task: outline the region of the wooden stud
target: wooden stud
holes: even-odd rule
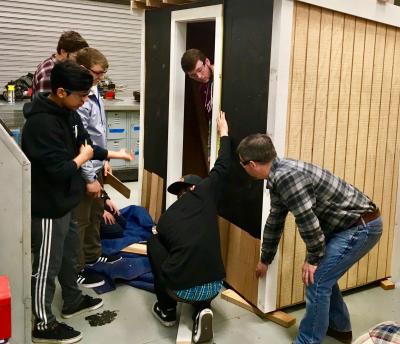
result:
[[[385,290],[390,290],[395,289],[395,284],[391,281],[387,279],[385,279],[380,281],[380,287]]]
[[[161,0],[146,0],[146,6],[149,7],[160,8],[162,7],[162,3]]]
[[[159,178],[157,174],[153,173],[151,173],[151,181],[150,196],[149,209],[149,213],[154,222],[156,222],[157,221],[156,216],[157,203],[158,195],[158,186]]]
[[[141,206],[146,208],[147,210],[149,207],[150,189],[151,177],[151,173],[144,169],[143,171],[142,188]]]
[[[132,9],[146,9],[146,7],[145,2],[139,0],[135,0],[131,2],[131,5]]]
[[[280,311],[276,311],[268,313],[264,313],[254,306],[249,303],[233,290],[229,289],[221,293],[221,298],[238,306],[248,310],[256,314],[262,318],[269,320],[287,328],[293,326],[296,322],[296,318],[284,312]]]
[[[189,304],[183,303],[182,302],[181,309],[179,323],[178,331],[177,333],[176,344],[191,344],[192,342],[192,327],[193,323],[191,313],[191,308]]]
[[[162,0],[163,5],[164,4],[179,5],[180,5],[196,2],[199,0]]]
[[[147,246],[148,245],[144,244],[135,243],[128,246],[121,250],[123,252],[133,253],[143,255],[147,255]]]
[[[158,176],[157,175],[158,179],[157,200],[156,205],[155,218],[155,222],[158,222],[160,216],[162,212],[163,199],[163,195],[164,179]]]

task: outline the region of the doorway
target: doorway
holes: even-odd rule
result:
[[[207,106],[213,105],[205,102],[212,102],[213,89],[213,82],[202,84],[193,80],[186,76],[185,81],[185,97],[184,120],[183,147],[182,175],[191,174],[197,174],[203,178],[206,177],[209,171],[210,149],[212,125],[213,124],[206,110]],[[215,21],[197,22],[187,24],[187,32],[186,49],[200,49],[210,61],[212,66],[214,63],[215,27]]]
[[[207,175],[209,170],[213,165],[216,159],[217,133],[215,125],[216,115],[220,109],[222,58],[222,17],[223,9],[222,5],[215,5],[171,12],[170,82],[168,132],[167,186],[179,179],[183,174],[194,173],[203,177]],[[203,51],[210,59],[214,66],[214,73],[212,105],[212,114],[209,127],[207,118],[202,115],[201,108],[196,90],[197,85],[186,77],[181,68],[180,61],[183,54],[186,50],[194,47]],[[166,209],[175,201],[175,197],[166,193]]]

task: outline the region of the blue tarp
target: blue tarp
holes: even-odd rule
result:
[[[87,268],[99,273],[105,277],[105,285],[93,289],[100,294],[116,289],[115,281],[117,280],[135,287],[154,292],[153,277],[148,257],[134,254],[121,253],[120,250],[134,243],[148,240],[152,234],[151,229],[154,224],[146,209],[142,207],[132,205],[122,209],[121,214],[126,220],[126,227],[122,238],[112,239],[102,239],[102,249],[104,254],[111,255],[120,254],[122,259],[112,264],[106,263],[98,263],[91,267]]]

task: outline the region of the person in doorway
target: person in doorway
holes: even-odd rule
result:
[[[48,95],[41,93],[30,103],[25,104],[23,110],[26,120],[22,135],[22,149],[31,163],[31,238],[33,259],[32,270],[32,307],[35,318],[33,328],[32,339],[33,343],[75,343],[82,338],[81,333],[66,325],[57,321],[52,311],[52,305],[55,289],[55,280],[57,276],[62,290],[63,305],[61,315],[66,319],[81,313],[99,308],[103,305],[103,300],[82,294],[78,287],[76,266],[79,253],[79,236],[73,211],[83,197],[85,188],[80,169],[83,164],[92,159],[102,160],[112,158],[130,160],[134,158],[124,150],[116,152],[107,150],[93,144],[76,111],[86,100],[93,82],[93,77],[87,70],[71,61],[56,63],[51,73],[51,84],[52,92]]]
[[[77,51],[83,48],[88,47],[88,43],[86,41],[78,32],[72,31],[63,32],[59,39],[57,46],[56,53],[52,55],[39,64],[34,75],[32,83],[32,97],[34,97],[40,92],[50,93],[51,91],[50,77],[51,71],[54,66],[56,62],[63,61],[67,59],[74,61],[76,57]]]
[[[204,154],[205,161],[209,166],[211,147],[211,123],[213,104],[213,77],[214,67],[211,63],[209,58],[201,51],[197,49],[188,49],[183,55],[181,59],[181,66],[186,75],[191,79],[198,83],[199,101],[201,104],[196,112],[199,116],[197,119],[197,124],[199,128]],[[204,114],[206,118],[204,119]]]
[[[199,89],[200,94],[203,106],[208,120],[211,120],[212,114],[213,88],[213,77],[214,67],[211,63],[209,58],[207,58],[203,52],[197,49],[188,49],[183,55],[181,59],[181,65],[182,69],[188,77],[200,84]]]
[[[217,207],[224,181],[228,176],[231,160],[231,147],[228,135],[228,126],[222,111],[217,120],[217,126],[221,139],[219,156],[208,176],[203,179],[195,175],[187,175],[168,187],[167,191],[178,196],[177,201],[170,206],[160,218],[157,227],[158,234],[153,235],[148,242],[148,253],[154,277],[154,283],[157,300],[154,304],[152,311],[156,318],[165,326],[173,326],[176,322],[176,309],[177,301],[191,303],[195,306],[193,333],[193,342],[198,343],[211,340],[213,336],[212,325],[213,314],[210,308],[211,300],[218,295],[224,276],[224,270],[220,248],[220,241],[217,220]]]
[[[105,283],[103,277],[92,270],[96,264],[112,264],[121,259],[121,256],[108,256],[102,253],[100,234],[100,224],[104,211],[104,199],[101,197],[103,192],[103,177],[112,172],[111,164],[107,161],[103,161],[93,160],[86,163],[82,166],[81,171],[86,183],[86,193],[83,199],[76,209],[76,216],[79,228],[81,243],[81,252],[78,264],[78,283],[84,287],[91,288],[100,286]],[[92,142],[101,147],[106,149],[106,120],[104,104],[99,92],[98,84],[104,77],[108,68],[108,62],[105,56],[99,50],[89,47],[77,51],[76,62],[87,70],[93,76],[93,84],[86,102],[77,111],[81,118],[83,125],[90,135]]]
[[[359,190],[328,171],[312,164],[296,160],[278,158],[273,143],[267,134],[253,134],[243,139],[237,149],[241,165],[250,176],[256,179],[266,179],[271,199],[271,209],[265,225],[262,244],[261,259],[256,268],[256,277],[264,277],[276,253],[283,230],[286,217],[289,211],[294,215],[300,234],[306,246],[307,253],[302,269],[302,279],[305,285],[306,314],[301,322],[295,344],[321,343],[326,334],[344,343],[351,343],[352,335],[349,313],[339,289],[337,281],[351,266],[371,250],[382,235],[382,223],[379,210],[373,202]]]

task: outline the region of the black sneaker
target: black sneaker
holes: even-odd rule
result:
[[[152,312],[154,315],[164,326],[169,327],[174,326],[176,323],[176,309],[175,307],[164,310],[159,307],[158,302],[155,302],[152,309]]]
[[[213,313],[210,308],[206,308],[199,312],[196,318],[193,326],[192,339],[194,343],[201,343],[210,341],[213,337],[212,320],[213,322]]]
[[[95,310],[103,306],[103,301],[101,300],[103,299],[90,297],[89,295],[84,295],[82,300],[80,304],[73,308],[67,309],[63,309],[61,314],[63,318],[70,318],[79,314],[89,311]]]
[[[105,284],[105,282],[102,276],[92,271],[87,271],[89,270],[82,269],[78,274],[77,283],[83,287],[88,288],[93,288],[101,286]]]
[[[55,321],[48,325],[46,330],[39,330],[35,327],[32,333],[32,343],[60,343],[64,344],[75,343],[82,339],[82,334],[66,324]]]
[[[100,263],[114,264],[116,262],[122,259],[122,257],[121,256],[111,255],[107,255],[103,254],[95,261],[86,263],[86,265],[92,267],[97,264]]]

